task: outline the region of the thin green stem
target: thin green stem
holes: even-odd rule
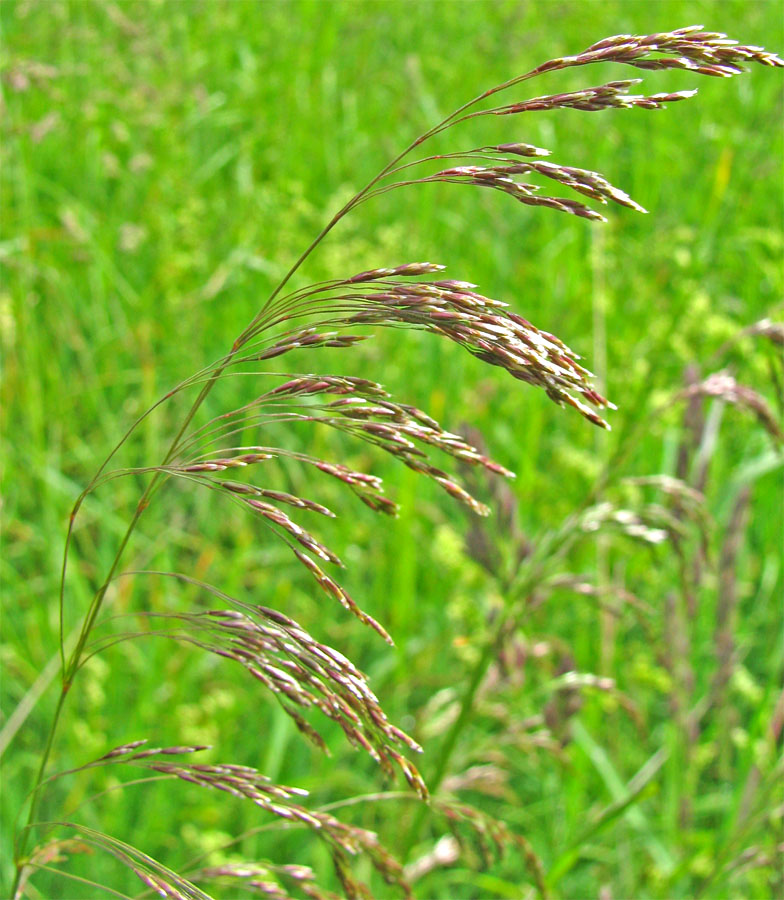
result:
[[[503,641],[509,614],[504,614],[491,638],[486,642],[479,659],[474,667],[471,678],[461,701],[460,710],[449,731],[441,747],[433,776],[427,779],[428,788],[431,794],[435,794],[441,785],[445,777],[459,738],[469,721],[474,711],[474,702],[478,691],[490,665],[497,656]],[[408,835],[407,852],[410,852],[420,832],[428,811],[427,806],[423,805],[419,807]]]
[[[31,797],[31,804],[27,824],[19,837],[15,857],[16,872],[11,891],[11,898],[15,897],[21,881],[26,860],[25,855],[28,837],[40,805],[41,790],[46,768],[53,745],[57,727],[64,704],[67,692],[67,687],[63,685],[49,731]]]
[[[440,748],[433,776],[426,780],[431,794],[435,794],[443,782],[461,734],[469,723],[474,712],[476,696],[491,664],[498,657],[509,632],[510,624],[518,621],[521,614],[520,598],[524,601],[534,586],[542,581],[545,575],[547,563],[570,542],[572,530],[567,527],[545,537],[522,571],[511,572],[504,578],[501,590],[504,596],[518,598],[503,610],[473,669],[468,685],[462,697],[459,712]],[[406,853],[410,852],[420,832],[427,813],[427,807],[423,805],[417,812],[406,842]]]
[[[487,97],[523,80],[530,78],[539,73],[539,68],[530,72],[483,92],[461,106],[436,125],[416,139],[394,158],[337,212],[290,268],[257,315],[235,344],[235,350],[252,336],[254,328],[263,320],[264,314],[283,288],[312,252],[342,218],[369,196],[372,189],[376,184],[393,171],[398,164],[412,151],[430,138],[456,124],[460,115],[468,109]]]
[[[429,782],[429,788],[434,792],[438,790],[445,776],[459,737],[467,724],[474,709],[474,703],[477,692],[484,678],[491,663],[497,656],[502,643],[507,622],[507,617],[503,616],[496,630],[490,640],[486,643],[481,655],[474,668],[470,681],[462,699],[460,711],[452,726],[442,747],[434,775]]]
[[[125,549],[158,484],[165,477],[163,472],[155,472],[137,505],[136,509],[118,549],[103,584],[93,599],[78,641],[64,674],[64,685],[67,690],[79,666],[82,652],[104,601],[105,595],[119,565]],[[234,349],[219,365],[210,379],[202,388],[176,435],[162,464],[164,466],[168,463],[176,452],[180,441],[189,425],[236,352]]]
[[[73,537],[75,520],[85,499],[95,488],[110,462],[140,424],[154,411],[173,396],[189,386],[199,383],[200,377],[205,373],[212,371],[214,365],[221,365],[219,362],[202,370],[179,384],[156,402],[138,417],[131,425],[103,462],[87,486],[78,497],[71,511],[63,554],[59,590],[60,655],[63,677],[65,678],[66,667],[64,643],[64,621],[65,583],[70,549]],[[224,369],[227,364],[225,359],[222,363]],[[195,413],[193,409],[188,423]],[[182,431],[175,442],[181,438]]]

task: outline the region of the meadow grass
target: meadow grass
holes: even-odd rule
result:
[[[784,48],[782,3],[293,3],[113,4],[61,3],[3,5],[2,285],[0,323],[4,360],[3,723],[22,701],[29,713],[4,754],[3,841],[30,785],[57,691],[27,692],[57,682],[57,582],[65,525],[74,498],[129,422],[173,385],[224,349],[325,220],[410,138],[484,87],[612,33],[662,30],[698,22],[775,51]],[[782,85],[778,73],[758,70],[735,80],[698,78],[686,72],[643,73],[649,92],[699,88],[699,97],[661,112],[541,113],[528,119],[466,122],[460,147],[516,139],[551,148],[556,160],[601,171],[653,214],[614,210],[603,227],[536,209],[510,208],[507,198],[435,184],[361,207],[316,253],[295,285],[409,259],[434,259],[564,338],[598,370],[605,391],[620,407],[606,436],[448,346],[419,335],[383,334],[352,352],[351,374],[374,378],[450,426],[479,426],[495,458],[516,471],[514,520],[489,525],[492,543],[511,556],[514,528],[529,542],[557,529],[583,500],[619,447],[631,446],[620,475],[676,474],[684,430],[680,408],[666,402],[692,362],[711,372],[711,358],[738,330],[782,310]],[[583,596],[563,586],[529,612],[496,696],[489,690],[455,749],[449,775],[488,762],[509,775],[494,797],[466,786],[463,795],[527,837],[562,896],[686,896],[769,895],[775,885],[774,830],[781,843],[780,784],[750,834],[737,833],[749,781],[773,769],[767,737],[784,669],[781,635],[782,459],[743,413],[714,403],[705,412],[723,424],[706,488],[719,546],[745,486],[752,488],[733,576],[737,597],[731,621],[736,653],[721,710],[691,747],[679,728],[672,701],[690,677],[700,698],[714,679],[719,568],[706,567],[688,649],[667,669],[669,599],[679,577],[673,556],[628,542],[585,544],[563,568],[605,586],[623,585],[653,609],[655,642],[633,617],[609,618]],[[432,775],[447,723],[486,635],[488,612],[526,592],[464,553],[469,518],[413,473],[352,448],[353,460],[382,475],[402,507],[399,520],[387,524],[356,503],[321,531],[350,565],[345,585],[396,637],[394,652],[316,595],[298,568],[245,517],[213,515],[210,498],[178,491],[165,509],[151,508],[133,543],[134,568],[185,571],[290,614],[364,668],[390,717],[426,744],[423,774]],[[219,661],[154,643],[122,646],[90,663],[56,749],[63,769],[148,735],[158,744],[216,744],[221,755],[312,791],[319,805],[383,789],[377,767],[344,749],[335,728],[326,760],[304,743],[286,717]],[[254,810],[213,804],[211,796],[166,785],[155,790],[115,792],[84,808],[88,824],[132,841],[175,866],[261,823]],[[140,488],[129,480],[88,499],[77,537],[66,632],[77,623],[99,575],[107,570]],[[525,869],[514,855],[484,874],[463,865],[426,875],[420,896],[518,896]],[[376,829],[394,847],[399,834],[411,835],[413,860],[433,847],[430,825],[415,833],[415,802],[390,800],[347,808],[353,822]],[[323,848],[294,831],[246,838],[240,852],[329,870]],[[189,589],[128,580],[112,590],[113,609],[171,608],[190,599]],[[148,420],[127,449],[127,459],[161,459],[181,409]],[[748,336],[729,351],[738,379],[765,390],[771,352]],[[576,696],[554,687],[561,669],[611,678],[637,712],[629,718],[617,694],[599,687]],[[516,723],[538,715],[561,742],[540,746],[528,734],[509,744]],[[240,386],[229,380],[208,401],[215,413],[243,402]],[[66,809],[81,803],[97,784],[77,775],[63,793]],[[751,847],[760,851],[734,883],[715,873]],[[585,73],[562,72],[531,93],[582,87]],[[294,433],[289,444],[325,456],[335,443]],[[308,473],[280,465],[294,493],[310,494]],[[43,896],[81,896],[79,887],[43,879]],[[123,877],[97,857],[77,866],[106,879]],[[597,66],[589,83],[626,76]],[[10,854],[2,852],[3,892],[11,884]]]

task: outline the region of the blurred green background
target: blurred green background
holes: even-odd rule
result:
[[[3,757],[1,892],[10,889],[12,825],[31,783],[57,694],[57,585],[67,518],[75,498],[131,422],[169,388],[224,353],[284,272],[338,207],[418,134],[484,88],[614,33],[666,30],[696,23],[784,52],[784,3],[747,0],[715,2],[194,2],[3,2],[2,7],[2,207],[0,328],[3,356],[3,677],[0,727],[14,726]],[[605,226],[514,204],[505,196],[440,184],[397,192],[364,205],[337,228],[297,276],[296,285],[425,258],[448,265],[448,277],[471,280],[583,354],[618,409],[608,435],[443,341],[389,330],[356,349],[287,359],[287,366],[371,377],[453,429],[467,422],[481,431],[495,458],[519,473],[505,502],[514,516],[488,523],[489,542],[507,556],[555,528],[582,503],[618,447],[629,447],[618,475],[675,474],[684,432],[682,405],[667,402],[691,364],[706,374],[722,366],[775,403],[776,354],[762,339],[731,342],[741,329],[781,312],[784,193],[782,186],[784,87],[780,70],[758,68],[734,80],[598,66],[552,74],[511,92],[508,101],[643,74],[645,93],[700,88],[696,98],[661,111],[553,112],[473,121],[432,144],[439,153],[518,139],[549,148],[557,162],[601,171],[652,213],[611,209]],[[652,609],[647,632],[625,608],[610,620],[587,596],[566,589],[531,607],[449,764],[451,777],[485,764],[504,785],[496,792],[453,780],[452,790],[527,837],[563,897],[771,897],[780,886],[783,788],[773,778],[761,809],[747,810],[751,790],[775,771],[776,744],[769,737],[784,672],[781,457],[752,417],[716,402],[703,410],[714,427],[706,492],[715,550],[704,567],[686,634],[667,631],[691,543],[668,550],[608,538],[580,545],[556,570],[632,592]],[[125,559],[126,567],[187,571],[240,597],[282,609],[363,667],[389,716],[426,744],[421,766],[426,778],[504,589],[463,547],[471,517],[415,474],[361,448],[300,432],[289,444],[380,473],[402,509],[399,520],[382,519],[305,470],[280,471],[282,481],[342,512],[318,532],[348,563],[344,585],[397,639],[394,652],[318,592],[285,551],[255,521],[208,496],[171,485],[145,516]],[[348,750],[335,729],[326,729],[333,757],[320,757],[250,679],[213,657],[154,640],[124,644],[92,660],[77,682],[52,758],[57,769],[79,765],[128,740],[213,743],[210,759],[254,765],[280,782],[309,788],[314,806],[388,788],[372,762]],[[175,867],[270,819],[259,811],[186,786],[164,784],[112,792],[79,809],[80,820],[133,843]],[[142,486],[129,478],[100,490],[83,507],[68,586],[66,628],[73,628],[110,563]],[[421,877],[419,898],[529,896],[527,867],[514,852],[485,872],[465,859]],[[732,656],[721,702],[690,735],[679,726],[677,708],[705,702],[720,666],[721,584],[728,523],[745,488],[751,493],[733,564]],[[444,828],[428,822],[408,848],[414,802],[359,803],[342,813],[414,860],[429,851]],[[311,865],[331,884],[324,848],[301,832],[272,829],[228,853]],[[111,611],[194,607],[196,592],[171,584],[127,579],[110,592]],[[175,401],[148,420],[123,452],[124,464],[154,464],[162,458],[186,407]],[[118,776],[74,776],[48,795],[44,815],[58,818]],[[568,670],[613,678],[618,691],[588,690],[567,714],[553,680]],[[207,402],[213,416],[255,396],[256,387],[237,379],[225,383]],[[73,859],[71,870],[138,891],[107,859]],[[660,750],[667,757],[629,807],[601,816],[628,796],[628,781]],[[83,896],[83,888],[40,874],[37,897]]]

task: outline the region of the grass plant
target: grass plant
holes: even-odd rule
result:
[[[669,385],[613,449],[600,442],[587,491],[553,508],[535,535],[507,478],[520,455],[507,444],[501,463],[491,459],[479,434],[438,424],[452,396],[481,397],[466,387],[478,363],[461,361],[450,389],[432,392],[429,412],[395,399],[374,373],[421,390],[424,374],[387,358],[411,330],[417,354],[431,337],[534,387],[603,430],[614,407],[567,344],[470,282],[444,277],[440,263],[404,262],[341,276],[313,265],[332,230],[371,201],[406,221],[408,189],[448,191],[455,185],[490,189],[546,214],[606,222],[595,206],[646,210],[602,175],[517,138],[540,113],[654,110],[694,98],[693,88],[650,94],[633,78],[604,77],[607,67],[729,79],[750,64],[784,65],[776,55],[696,26],[644,35],[617,34],[496,84],[427,129],[359,190],[344,190],[339,207],[287,270],[271,259],[226,257],[194,298],[222,319],[220,295],[239,268],[263,271],[275,285],[217,359],[153,399],[160,376],[151,351],[143,362],[130,426],[76,500],[70,515],[59,589],[59,651],[5,721],[3,749],[15,738],[51,682],[60,684],[49,723],[25,744],[31,791],[17,793],[26,823],[16,830],[10,896],[68,891],[135,896],[140,884],[162,896],[370,896],[580,895],[585,883],[611,883],[610,894],[648,890],[663,896],[719,895],[733,884],[753,892],[776,891],[781,837],[781,698],[769,673],[781,672],[781,648],[769,647],[767,675],[755,678],[736,633],[754,485],[781,468],[782,325],[762,315],[722,337],[715,351],[688,366],[684,387]],[[14,211],[30,216],[32,176],[59,207],[63,232],[91,266],[99,296],[107,277],[126,303],[103,311],[127,324],[140,298],[57,175],[26,164],[24,153],[47,136],[42,119],[17,146]],[[421,512],[441,509],[415,475],[484,518],[495,505],[503,516],[469,526],[464,543],[442,515],[431,545],[439,597],[452,592],[441,624],[413,599],[428,579],[414,556]],[[175,848],[175,831],[152,836],[134,824],[155,815],[159,782],[223,792],[234,827],[207,834],[215,804],[188,799],[178,826],[191,858]],[[68,723],[97,707],[140,704],[155,744],[130,734],[112,745],[101,732],[115,732],[108,713],[86,731]],[[371,640],[342,653],[355,631],[328,605],[336,602],[389,643],[396,637],[404,665],[382,661]],[[453,633],[449,656],[465,675],[462,688],[429,671],[423,642],[439,640],[439,629]],[[357,559],[356,545],[388,514],[395,563]],[[577,596],[599,626],[599,666],[590,666],[592,634],[560,636]],[[584,67],[593,83],[530,98],[524,82]],[[6,82],[24,99],[30,85],[56,78],[45,64],[19,58],[6,71]],[[257,735],[250,759],[228,763],[213,750],[236,725]],[[356,601],[373,577],[329,574],[342,565],[333,545],[344,544],[354,567],[377,572],[376,602]],[[19,289],[72,275],[32,264],[29,245],[16,274]],[[566,772],[549,829],[533,821],[556,766]],[[773,554],[754,577],[769,618],[781,575]],[[724,414],[735,406],[753,450],[734,458]],[[315,805],[288,775],[310,771],[331,779]],[[233,159],[235,144],[213,150],[195,175],[206,182]],[[641,475],[623,473],[642,446],[664,463]],[[626,863],[616,867],[598,839],[616,828]],[[532,441],[546,426],[546,407],[530,407],[524,432]],[[105,827],[118,801],[133,841]],[[325,265],[347,261],[359,239],[350,234]],[[594,300],[594,335],[608,335],[600,290]],[[707,497],[713,480],[730,486],[714,514]],[[196,690],[193,702],[170,701],[182,677]],[[136,23],[113,6],[116,28],[134,39]],[[230,561],[220,587],[207,574],[218,555]],[[345,766],[340,736],[370,764]],[[338,758],[318,771],[306,742]],[[395,335],[374,352],[364,340],[381,328]],[[259,681],[276,702],[257,720]],[[416,695],[405,713],[393,695],[410,683]],[[129,224],[119,235],[125,247],[147,240]],[[617,672],[621,646],[638,655],[628,671]],[[412,474],[377,472],[383,455]],[[184,309],[161,313],[177,336]],[[565,431],[558,454],[568,461],[574,431]],[[196,100],[191,128],[215,99]],[[322,280],[306,285],[299,275],[307,263]],[[208,721],[199,697],[205,689],[215,705]],[[423,777],[412,760],[431,746]],[[43,428],[42,408],[31,407],[31,428]],[[738,696],[759,711],[739,719]],[[384,491],[384,482],[397,482],[400,505]],[[378,792],[378,769],[392,783],[396,789]],[[52,622],[33,631],[43,648]],[[269,813],[262,825],[240,807]],[[601,727],[606,716],[619,723],[615,735]],[[201,834],[186,837],[190,812]],[[601,280],[602,251],[596,251],[594,277]],[[75,28],[87,5],[67,14]],[[326,537],[309,530],[320,516]],[[337,532],[334,505],[347,525]]]

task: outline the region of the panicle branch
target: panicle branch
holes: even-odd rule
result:
[[[396,748],[401,747],[414,752],[422,752],[415,741],[389,721],[369,685],[367,677],[337,650],[318,641],[295,621],[277,610],[240,601],[203,582],[178,573],[141,572],[125,574],[145,574],[169,577],[193,584],[230,603],[232,609],[215,609],[197,613],[144,613],[148,619],[173,626],[158,633],[171,639],[189,643],[240,665],[272,692],[303,733],[321,749],[326,750],[324,742],[300,711],[317,710],[340,727],[352,745],[367,752],[390,778],[394,773],[393,764],[400,768],[410,785],[424,798],[428,791],[418,771]],[[155,756],[190,753],[203,747],[146,748],[141,741],[115,748],[94,764],[143,761]],[[356,615],[388,637],[378,624],[359,609],[338,585],[326,576],[306,554],[295,551],[317,578],[325,582],[322,587]],[[116,635],[99,642],[97,650],[116,642]]]

